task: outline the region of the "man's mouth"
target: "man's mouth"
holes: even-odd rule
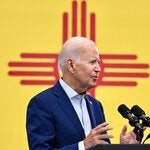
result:
[[[98,78],[98,76],[93,76],[93,77],[96,81]]]

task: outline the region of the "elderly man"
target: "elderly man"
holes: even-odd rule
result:
[[[112,128],[105,120],[103,108],[101,103],[93,97],[86,93],[89,89],[96,86],[96,82],[99,76],[101,69],[100,64],[99,52],[94,42],[86,38],[82,37],[73,37],[64,43],[64,44],[59,55],[58,62],[59,67],[62,72],[62,77],[58,80],[54,86],[40,93],[33,97],[28,106],[27,111],[27,131],[29,146],[30,150],[51,150],[55,149],[64,150],[86,150],[92,148],[98,144],[109,144],[110,142],[109,138],[113,138],[113,135],[107,134],[107,130],[112,130]],[[122,143],[126,144],[132,143],[136,143],[136,136],[132,131],[126,134],[127,127],[125,125],[119,138]]]

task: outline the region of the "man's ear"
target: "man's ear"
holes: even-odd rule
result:
[[[74,71],[74,59],[73,61],[70,57],[67,61],[67,67],[69,71],[73,73]]]

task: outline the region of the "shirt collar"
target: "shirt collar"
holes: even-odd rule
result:
[[[75,96],[79,95],[75,90],[70,87],[67,83],[62,80],[62,78],[60,78],[59,81],[62,87],[66,93],[69,98],[70,99],[74,97]]]

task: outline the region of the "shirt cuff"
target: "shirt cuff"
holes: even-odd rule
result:
[[[85,149],[83,141],[82,141],[78,143],[78,146],[79,150],[85,150]]]

